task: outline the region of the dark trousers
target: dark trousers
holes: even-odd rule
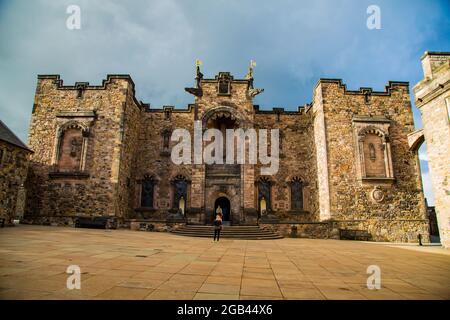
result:
[[[219,241],[220,233],[221,230],[219,229],[214,229],[214,240],[215,242],[217,236],[217,241]]]

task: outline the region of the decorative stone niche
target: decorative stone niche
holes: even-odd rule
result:
[[[57,124],[52,162],[54,169],[50,176],[55,178],[72,174],[79,178],[84,177],[88,177],[86,163],[90,131],[92,125],[95,118],[95,111],[64,111],[57,114]]]
[[[231,95],[231,82],[233,79],[229,72],[220,72],[218,76],[217,77],[217,91],[218,95],[222,95],[226,96]]]
[[[392,183],[394,179],[391,150],[391,146],[389,136],[389,129],[391,124],[390,120],[384,117],[376,116],[355,116],[353,119],[353,126],[355,141],[355,148],[357,172],[358,179],[362,184],[383,183]]]

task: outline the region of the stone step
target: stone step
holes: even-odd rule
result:
[[[257,230],[255,231],[263,230],[258,227],[250,227],[232,226],[222,226],[222,230]],[[183,227],[183,228],[191,230],[213,230],[214,228],[214,226],[207,226],[203,227],[193,226],[185,226],[187,227]]]
[[[274,233],[269,231],[257,232],[232,232],[228,231],[228,232],[221,231],[221,234],[240,235],[271,235]],[[189,230],[179,230],[178,232],[193,234],[212,234],[215,232],[212,230],[201,232]],[[177,232],[175,229],[174,232]]]
[[[262,229],[258,226],[226,226],[222,228],[221,234],[221,238],[240,239],[255,240],[259,240],[280,239],[284,237],[279,234],[268,230]],[[174,234],[184,236],[199,237],[212,238],[214,234],[214,226],[187,225],[171,231]]]
[[[283,237],[279,235],[232,235],[222,234],[221,232],[220,238],[230,239],[247,240],[267,240],[282,239]],[[213,238],[213,233],[211,234],[192,234],[177,232],[173,232],[174,235],[185,236],[194,237],[209,238]]]

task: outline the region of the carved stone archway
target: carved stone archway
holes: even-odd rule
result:
[[[206,129],[209,121],[214,120],[220,117],[227,117],[235,121],[238,127],[242,127],[245,126],[246,121],[244,115],[239,111],[235,108],[228,106],[221,106],[210,109],[206,112],[205,113],[202,118],[202,125],[204,129]]]

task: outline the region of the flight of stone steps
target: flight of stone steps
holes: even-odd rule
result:
[[[263,240],[280,239],[284,237],[279,234],[268,230],[261,229],[259,226],[223,226],[220,236],[222,238],[233,239],[256,240]],[[185,236],[198,237],[204,237],[213,238],[214,232],[214,226],[196,225],[186,225],[174,230],[170,231],[174,234]]]

